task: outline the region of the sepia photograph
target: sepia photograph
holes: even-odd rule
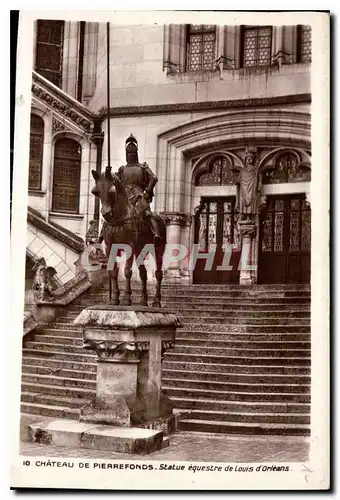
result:
[[[18,448],[13,444],[11,487],[98,489],[329,489],[328,315],[329,163],[328,107],[329,14],[302,12],[263,13],[247,12],[50,12],[20,12],[18,39],[13,203],[12,264],[17,270],[14,288],[20,298],[16,312],[14,371],[18,381],[18,399],[11,409]]]

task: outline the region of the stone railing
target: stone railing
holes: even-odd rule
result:
[[[23,326],[23,336],[24,336],[31,332],[40,325],[44,325],[52,322],[60,315],[64,312],[67,306],[91,287],[91,283],[86,274],[82,273],[77,275],[66,283],[55,290],[53,296],[50,300],[38,300],[26,306],[25,307]]]
[[[56,115],[53,118],[53,132],[57,132],[64,129],[67,123],[68,122],[83,130],[86,133],[92,133],[94,128],[94,120],[96,115],[84,105],[50,82],[38,73],[33,70],[32,83],[32,96],[46,106],[55,112]]]

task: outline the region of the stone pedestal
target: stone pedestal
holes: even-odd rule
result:
[[[98,305],[84,309],[73,323],[83,326],[84,348],[94,350],[97,354],[98,360],[96,399],[81,410],[80,421],[128,427],[142,425],[146,423],[171,417],[172,413],[172,405],[170,400],[161,390],[161,364],[163,352],[174,345],[176,328],[181,325],[176,314],[170,311],[140,306],[122,306]]]
[[[28,426],[28,433],[31,441],[59,446],[103,450],[122,453],[148,454],[169,445],[168,434],[175,431],[178,416],[173,415],[173,407],[171,401],[161,390],[161,363],[164,352],[174,345],[176,328],[181,325],[176,314],[170,311],[139,306],[121,306],[99,305],[84,309],[73,323],[83,326],[84,348],[94,350],[98,357],[96,396],[93,402],[81,409],[80,422],[65,420],[44,421]]]
[[[252,257],[253,253],[253,247],[255,239],[256,233],[256,224],[252,221],[245,220],[239,222],[239,230],[241,238],[242,245],[240,265],[240,285],[251,285],[255,283],[256,266],[254,262]]]

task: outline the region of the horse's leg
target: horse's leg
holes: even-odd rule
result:
[[[142,294],[140,303],[142,306],[146,306],[148,305],[147,286],[147,270],[144,264],[143,264],[139,266],[139,273],[142,284]]]
[[[116,261],[113,265],[113,269],[109,271],[109,284],[110,298],[110,302],[115,305],[119,305],[119,296],[120,294],[118,284],[118,275],[119,269]]]
[[[112,297],[112,278],[111,271],[108,271],[109,285],[109,300],[111,303]]]
[[[132,266],[134,256],[132,255],[128,260],[127,258],[125,265],[124,274],[126,281],[126,283],[124,295],[121,305],[131,306],[131,286]]]
[[[163,262],[163,256],[165,249],[165,245],[163,244],[155,247],[156,265],[155,278],[156,276],[156,289],[154,299],[152,305],[154,307],[161,307],[161,284],[163,277],[163,272],[162,268]]]

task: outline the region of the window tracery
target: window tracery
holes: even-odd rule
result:
[[[73,139],[66,138],[60,139],[55,143],[54,164],[53,187],[53,193],[52,210],[57,212],[74,213],[78,213],[79,207],[80,176],[81,164],[81,146]]]
[[[28,186],[29,190],[41,190],[42,170],[43,153],[44,133],[44,123],[43,119],[39,116],[31,113],[30,130],[30,141],[29,164],[29,177]]]

